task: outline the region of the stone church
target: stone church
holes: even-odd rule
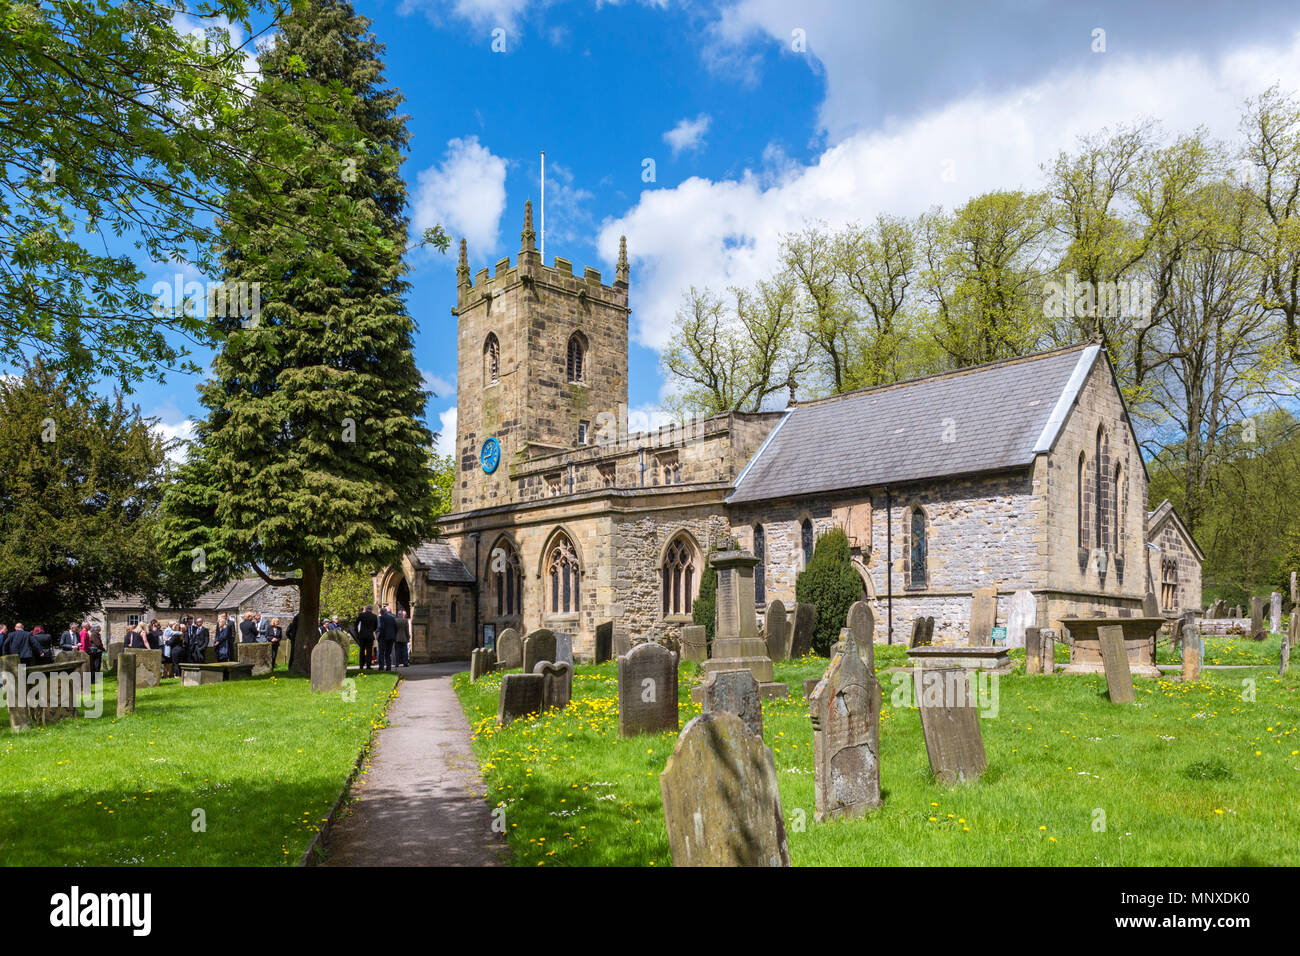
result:
[[[1041,627],[1076,614],[1139,614],[1151,582],[1147,540],[1147,475],[1109,357],[1096,344],[1060,349],[756,413],[732,412],[644,433],[627,434],[629,269],[623,241],[612,285],[590,266],[577,276],[569,260],[541,263],[528,205],[519,256],[471,274],[462,240],[457,275],[457,476],[453,509],[440,520],[440,536],[374,577],[376,601],[407,609],[413,621],[413,660],[461,659],[509,626],[521,631],[544,627],[571,634],[577,657],[592,657],[597,624],[610,620],[623,635],[674,638],[690,616],[709,549],[729,536],[760,559],[754,588],[760,618],[769,599],[793,604],[796,580],[820,534],[837,525],[847,531],[864,598],[875,606],[878,641],[904,642],[916,615],[935,617],[935,641],[964,639],[975,588],[997,587],[1001,624],[1014,591],[1034,593]],[[1179,558],[1196,564],[1195,585],[1172,594],[1175,605],[1199,608],[1199,552],[1192,541]]]

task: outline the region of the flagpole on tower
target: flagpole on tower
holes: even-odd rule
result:
[[[545,152],[541,150],[541,191],[540,214],[540,258],[543,265],[545,264]]]

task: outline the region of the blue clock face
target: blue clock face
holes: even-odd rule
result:
[[[482,469],[485,473],[490,474],[496,470],[500,459],[500,447],[497,438],[489,437],[483,444],[480,456]]]

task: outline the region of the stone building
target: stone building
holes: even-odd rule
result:
[[[1201,570],[1205,556],[1167,498],[1147,515],[1148,565],[1148,590],[1156,595],[1163,613],[1176,613],[1185,609],[1200,609],[1202,598]]]
[[[458,365],[457,475],[453,507],[440,521],[440,540],[420,547],[374,578],[376,601],[409,609],[413,624],[412,659],[459,659],[509,626],[522,631],[544,626],[573,635],[575,654],[591,657],[597,624],[610,620],[623,635],[674,638],[689,616],[710,547],[731,536],[761,559],[755,587],[760,614],[770,599],[793,602],[796,579],[820,534],[837,525],[847,530],[865,598],[876,605],[877,641],[900,640],[917,614],[936,617],[936,640],[963,640],[974,589],[995,585],[1002,603],[1021,588],[1034,592],[1043,627],[1069,614],[1139,613],[1147,587],[1146,528],[1147,475],[1110,362],[1098,346],[1077,346],[756,413],[730,413],[638,434],[627,433],[629,267],[623,242],[612,285],[589,267],[578,277],[567,259],[540,262],[528,208],[516,263],[504,258],[471,278],[463,241],[457,273]]]

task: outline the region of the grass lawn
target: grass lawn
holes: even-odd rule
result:
[[[1110,705],[1101,675],[1026,677],[1019,666],[998,682],[997,715],[980,720],[990,768],[978,782],[942,788],[931,780],[917,710],[894,706],[894,675],[879,674],[885,699],[880,731],[883,808],[864,818],[815,825],[812,732],[802,688],[804,678],[821,677],[827,661],[814,658],[777,664],[777,678],[790,686],[789,700],[764,702],[765,739],[774,751],[794,865],[1300,865],[1300,804],[1294,798],[1300,783],[1300,676],[1276,677],[1276,662],[1248,671],[1206,672],[1198,683],[1137,679],[1137,706]],[[465,673],[455,678],[488,786],[489,803],[503,805],[515,865],[670,865],[658,780],[677,736],[669,733],[622,740],[617,734],[617,668],[611,664],[577,667],[573,703],[567,710],[495,728],[499,673],[471,685]],[[679,712],[682,725],[701,710],[688,698],[696,666],[683,665]],[[906,662],[903,648],[877,647],[877,670]],[[1225,646],[1206,655],[1236,664],[1234,641],[1210,639]],[[1258,655],[1261,646],[1245,640],[1242,654]]]
[[[9,865],[162,865],[167,866],[296,865],[338,795],[359,754],[381,719],[396,682],[394,676],[370,674],[357,680],[355,701],[345,701],[342,694],[311,694],[308,681],[277,670],[276,675],[183,689],[178,680],[166,680],[158,687],[137,689],[137,713],[116,719],[116,680],[104,680],[103,717],[77,719],[16,734],[9,730],[7,713],[0,709],[0,860]],[[198,829],[196,810],[202,810],[207,830]]]

